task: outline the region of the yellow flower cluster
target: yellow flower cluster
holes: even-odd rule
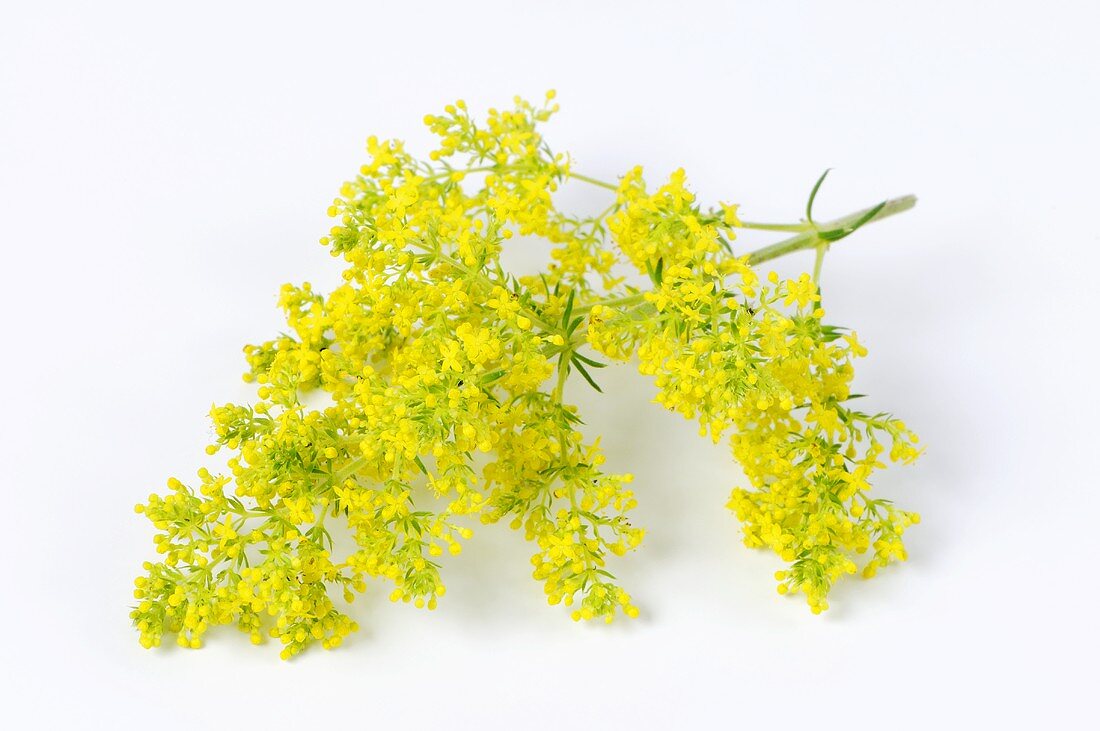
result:
[[[700,423],[700,431],[717,442],[729,429],[731,446],[753,489],[735,489],[728,505],[743,523],[746,546],[771,548],[792,566],[777,574],[780,592],[801,591],[815,613],[827,608],[828,589],[841,575],[858,570],[852,556],[874,549],[862,572],[869,577],[893,559],[906,559],[900,535],[920,517],[868,496],[870,474],[885,466],[879,457],[886,451],[891,461],[907,463],[918,457],[917,437],[900,421],[886,414],[867,414],[850,407],[854,359],[867,354],[854,332],[823,324],[819,288],[808,273],[784,282],[772,271],[762,283],[746,258],[723,252],[742,223],[731,206],[708,212],[695,207],[680,170],[653,194],[647,194],[638,170],[625,177],[618,192],[622,206],[608,224],[615,240],[637,268],[651,277],[654,286],[629,308],[595,307],[590,320],[587,342],[608,357],[622,359],[636,353],[641,372],[654,377],[658,403]]]
[[[357,625],[333,600],[351,602],[371,578],[393,582],[389,598],[433,610],[444,593],[443,566],[473,535],[470,523],[507,521],[537,547],[531,563],[550,604],[565,604],[575,620],[638,615],[638,610],[607,568],[607,559],[638,548],[644,531],[630,523],[632,475],[605,473],[598,439],[586,441],[576,409],[563,400],[565,382],[576,373],[598,390],[592,371],[603,366],[585,346],[616,360],[637,355],[642,372],[655,377],[659,403],[695,420],[717,441],[726,431],[753,489],[735,491],[730,505],[743,523],[747,545],[771,547],[792,565],[780,576],[780,590],[801,589],[818,612],[834,579],[856,569],[851,554],[874,549],[864,574],[905,555],[899,536],[917,517],[866,495],[883,453],[898,462],[916,457],[915,439],[899,420],[849,408],[852,359],[866,353],[853,334],[823,324],[819,290],[810,278],[761,281],[749,257],[731,253],[735,230],[746,226],[733,205],[699,208],[680,170],[651,195],[637,168],[613,185],[582,176],[547,146],[538,127],[557,110],[552,91],[540,107],[520,99],[479,125],[461,100],[424,120],[441,141],[425,160],[414,158],[399,140],[367,140],[368,160],[328,209],[336,224],[321,242],[344,261],[343,284],[325,296],[307,284],[283,286],[279,299],[288,327],[277,339],[244,348],[256,403],[219,405],[210,412],[216,438],[206,452],[225,457],[218,474],[203,468],[192,485],[176,479],[135,509],[153,521],[159,562],[146,562],[131,615],[146,648],[169,632],[181,646],[198,647],[210,626],[234,623],[255,642],[277,638],[287,659],[314,643],[336,648]],[[515,236],[544,236],[554,247],[542,275],[518,279],[503,268],[499,254]],[[597,216],[574,217],[556,209],[553,193],[572,180],[612,190],[615,199]],[[648,291],[624,284],[627,261],[650,278]],[[336,527],[350,536],[352,548],[336,551]]]

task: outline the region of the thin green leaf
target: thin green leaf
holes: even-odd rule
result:
[[[595,368],[603,368],[607,366],[607,364],[596,361],[585,356],[579,353],[574,352],[573,356],[575,359],[579,359],[581,361],[585,364]]]
[[[574,304],[575,296],[575,290],[571,289],[567,300],[562,319],[562,326],[567,326],[570,321]]]
[[[819,178],[813,187],[806,206],[806,218],[809,223],[813,224],[812,213],[813,205],[817,194],[823,182],[831,170],[831,168],[827,168]]]
[[[561,414],[567,423],[574,424],[584,424],[583,420],[577,415],[567,410],[561,409]]]
[[[576,369],[593,389],[600,393],[603,393],[601,389],[584,367],[578,360],[571,361],[576,368]]]
[[[496,381],[502,377],[507,371],[504,369],[498,369],[482,376],[480,380],[480,384],[486,385]]]
[[[853,224],[849,227],[842,228],[824,232],[818,234],[820,238],[826,241],[833,242],[844,238],[857,230],[870,221],[885,207],[887,202],[885,200],[871,209]]]

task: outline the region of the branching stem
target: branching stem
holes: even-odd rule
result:
[[[844,231],[852,227],[877,207],[873,206],[826,223],[818,224],[816,228],[805,231],[797,235],[749,253],[749,264],[754,265],[780,257],[793,252],[817,247],[829,242],[821,237],[821,231]],[[909,195],[886,201],[878,212],[864,223],[870,223],[911,209],[916,203],[916,196]]]

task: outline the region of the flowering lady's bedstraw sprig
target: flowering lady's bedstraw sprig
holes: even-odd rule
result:
[[[586,440],[576,408],[563,400],[565,381],[575,373],[596,389],[597,357],[636,361],[657,386],[657,402],[695,421],[715,442],[726,437],[749,482],[729,499],[749,546],[769,546],[790,566],[777,574],[780,593],[802,591],[814,612],[823,610],[832,582],[857,570],[861,553],[865,577],[906,554],[900,536],[918,517],[869,496],[871,475],[889,461],[910,462],[917,457],[916,438],[899,419],[852,408],[853,361],[867,354],[854,333],[825,323],[817,277],[826,247],[867,223],[913,205],[906,197],[824,225],[812,220],[812,200],[802,224],[746,223],[732,204],[705,209],[687,189],[683,170],[652,191],[636,167],[613,185],[578,174],[567,157],[550,151],[538,127],[557,111],[552,91],[539,107],[522,100],[478,124],[461,101],[424,120],[440,144],[422,161],[397,141],[367,140],[368,159],[328,210],[337,223],[321,242],[346,263],[342,285],[324,296],[307,284],[284,286],[280,296],[288,331],[273,340],[244,348],[256,403],[218,406],[211,413],[216,438],[207,453],[226,453],[222,473],[200,469],[194,482],[170,478],[167,491],[137,506],[155,525],[158,560],[136,580],[134,619],[144,647],[159,645],[167,632],[182,646],[198,648],[211,625],[235,624],[257,643],[276,637],[286,659],[315,642],[334,648],[357,626],[341,607],[366,588],[368,578],[389,581],[391,599],[434,610],[445,591],[443,564],[473,536],[473,525],[505,521],[533,543],[533,576],[543,584],[549,603],[569,606],[576,621],[640,612],[609,570],[609,560],[640,546],[644,531],[630,522],[632,475],[605,473],[598,440]],[[501,251],[516,235],[545,237],[554,247],[541,275],[516,278],[501,265]],[[554,192],[572,181],[608,189],[608,206],[597,216],[574,217],[555,207]],[[815,274],[783,281],[756,268],[766,260],[803,248],[817,251]],[[736,253],[732,242],[743,229],[788,230],[794,237],[747,254]],[[355,547],[338,552],[331,532],[341,528]],[[325,407],[310,407],[302,396],[318,389],[326,394]],[[626,284],[629,265],[651,282],[646,288]]]

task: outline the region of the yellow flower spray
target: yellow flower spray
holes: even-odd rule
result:
[[[867,353],[852,331],[825,324],[817,280],[826,248],[867,223],[910,208],[915,199],[902,197],[823,225],[812,219],[815,186],[802,223],[764,224],[741,220],[736,206],[700,207],[679,170],[653,191],[635,167],[612,185],[577,173],[565,155],[551,153],[538,129],[557,109],[552,91],[539,107],[517,98],[511,110],[490,109],[485,123],[475,123],[461,100],[423,121],[441,141],[424,162],[411,156],[400,141],[367,140],[368,161],[328,210],[337,223],[321,242],[346,262],[342,285],[326,296],[304,284],[281,289],[289,334],[244,349],[257,402],[216,407],[210,412],[217,436],[207,453],[228,452],[225,475],[201,469],[190,485],[172,477],[167,492],[135,507],[155,524],[158,562],[145,562],[131,615],[145,647],[157,646],[166,632],[193,649],[212,625],[234,623],[258,644],[266,634],[279,640],[288,659],[315,642],[333,649],[357,626],[335,603],[352,601],[372,576],[393,582],[391,599],[433,609],[445,592],[438,556],[459,553],[472,534],[468,516],[522,530],[535,549],[531,562],[551,604],[565,604],[575,620],[637,615],[639,610],[607,569],[607,559],[636,549],[644,534],[628,517],[636,503],[629,474],[605,474],[598,441],[585,441],[576,408],[562,401],[565,382],[574,373],[598,390],[593,373],[609,360],[637,359],[641,372],[654,378],[657,402],[695,421],[715,442],[726,436],[749,484],[734,490],[728,505],[742,523],[746,546],[768,546],[791,565],[777,574],[779,593],[802,592],[814,613],[825,609],[830,585],[862,564],[864,577],[906,554],[900,536],[919,517],[869,495],[871,475],[887,461],[910,462],[919,455],[914,434],[897,418],[852,409],[853,362]],[[538,276],[514,277],[500,263],[501,250],[516,235],[545,237],[553,244],[550,262]],[[556,208],[553,193],[570,180],[608,189],[608,206],[597,216],[579,218]],[[759,263],[806,248],[817,251],[815,271],[792,280],[757,273]],[[747,254],[736,254],[732,243],[741,228],[792,232],[791,238]],[[331,531],[340,528],[354,538],[354,550],[336,556]],[[622,266],[632,266],[649,279],[647,288],[628,285]],[[308,407],[303,395],[320,390],[325,406]]]

